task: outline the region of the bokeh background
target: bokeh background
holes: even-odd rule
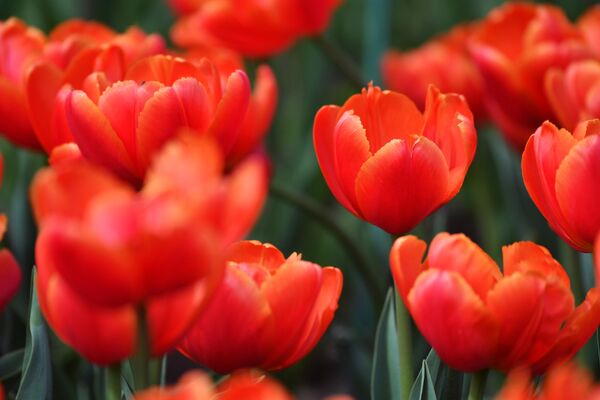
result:
[[[377,322],[387,287],[392,283],[387,259],[392,240],[386,233],[353,217],[335,201],[322,178],[312,146],[312,123],[316,111],[324,104],[341,104],[356,90],[328,60],[315,40],[305,39],[287,51],[265,62],[272,66],[278,79],[280,97],[276,118],[264,146],[272,159],[274,188],[261,219],[249,238],[273,243],[287,255],[293,251],[301,252],[305,259],[343,268],[345,283],[339,309],[334,322],[318,346],[306,359],[289,369],[275,374],[301,399],[313,399],[329,394],[343,392],[352,394],[358,399],[368,399]],[[520,172],[520,157],[508,148],[493,126],[478,124],[479,141],[476,156],[459,195],[415,230],[416,234],[428,240],[439,231],[464,232],[500,262],[501,246],[520,240],[534,240],[546,246],[570,271],[574,285],[580,282],[579,296],[593,284],[591,257],[574,254],[552,233],[524,190]],[[379,67],[381,55],[387,48],[410,49],[460,23],[478,19],[503,1],[497,0],[346,0],[336,14],[326,35],[355,61],[361,69],[365,80],[381,85]],[[17,298],[0,319],[0,354],[24,345],[30,268],[33,264],[34,225],[30,215],[27,184],[37,169],[45,164],[43,156],[14,148],[2,140],[0,146],[5,158],[4,182],[0,195],[0,207],[9,214],[8,244],[17,256],[25,273],[24,283]],[[147,32],[159,32],[166,38],[174,18],[164,0],[0,0],[0,20],[14,15],[47,32],[63,20],[76,17],[101,21],[119,32],[136,23]],[[84,361],[49,332],[54,399],[94,399],[94,390],[85,385],[98,370]],[[573,20],[595,2],[587,0],[555,1]],[[169,381],[174,381],[182,371],[195,366],[176,353],[168,357]],[[578,358],[599,374],[595,336]],[[429,350],[413,328],[416,371]],[[246,63],[251,76],[258,63],[254,61]],[[503,379],[495,375],[492,386]],[[371,277],[371,286],[366,284],[366,275]]]

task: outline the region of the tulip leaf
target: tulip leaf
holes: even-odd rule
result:
[[[3,356],[0,360],[0,381],[3,381],[16,375],[20,373],[23,362],[24,353],[24,349],[19,349],[8,353]]]
[[[394,289],[391,287],[388,291],[382,312],[379,319],[376,333],[374,350],[373,363],[371,374],[371,400],[381,400],[398,399],[401,397],[400,376],[400,362],[398,354],[398,348],[397,331],[395,322]]]
[[[52,397],[52,385],[51,358],[47,331],[43,316],[40,311],[35,284],[35,271],[32,275],[31,296],[28,327],[22,367],[22,376],[16,398],[16,400],[27,400],[31,399],[42,400],[50,400]]]
[[[427,360],[423,360],[421,369],[414,384],[410,393],[409,400],[437,400],[436,392],[434,385],[434,379],[436,378],[432,378],[432,373],[429,368]],[[439,367],[439,359],[438,359],[434,369],[434,377],[437,375],[437,370]]]

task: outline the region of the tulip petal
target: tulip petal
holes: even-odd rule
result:
[[[240,241],[233,244],[227,249],[227,260],[231,262],[242,263],[253,263],[258,264],[270,271],[276,271],[284,264],[286,260],[283,254],[274,246],[268,243],[264,243],[254,240],[250,240],[246,241]]]
[[[534,363],[532,367],[536,374],[543,373],[552,364],[561,363],[573,357],[588,341],[594,333],[600,324],[600,291],[594,287],[588,293],[585,300],[574,311],[564,324],[559,335],[550,350]]]
[[[134,180],[132,161],[123,142],[111,126],[109,121],[100,110],[87,96],[84,92],[77,90],[70,93],[66,100],[65,109],[71,132],[82,153],[87,159],[111,169],[121,176]]]
[[[420,331],[443,361],[451,367],[463,371],[476,371],[489,367],[495,356],[498,333],[498,325],[479,297],[458,273],[438,270],[428,270],[418,277],[408,297],[409,309]]]
[[[39,149],[40,145],[36,137],[33,132],[27,111],[27,106],[26,99],[23,93],[15,84],[0,75],[0,129],[4,136],[8,138],[15,143],[33,149]]]
[[[404,140],[395,139],[385,145],[372,157],[363,164],[356,178],[356,194],[360,211],[366,220],[393,234],[399,234],[407,232],[433,211],[446,201],[448,178],[448,167],[442,152],[436,145],[427,138],[419,137],[412,145]]]
[[[395,285],[397,290],[405,304],[408,304],[407,300],[408,295],[420,273],[424,271],[423,260],[427,244],[415,236],[410,235],[398,238],[394,243],[390,252],[390,260],[391,270]]]
[[[457,272],[471,287],[476,294],[485,302],[488,293],[502,277],[499,268],[490,256],[463,234],[459,234],[451,235],[447,233],[440,233],[435,237],[431,243],[426,261],[428,268]]]
[[[224,280],[213,296],[205,310],[191,329],[180,343],[179,350],[187,356],[221,373],[227,373],[236,369],[261,365],[264,355],[265,348],[259,346],[259,342],[272,340],[271,311],[268,303],[253,281],[242,271],[235,267],[229,266],[226,270]]]
[[[283,367],[284,363],[290,355],[296,352],[305,327],[318,298],[323,282],[323,274],[321,269],[318,265],[304,261],[294,261],[283,264],[275,275],[264,283],[261,289],[271,308],[275,332],[271,342],[263,344],[268,350],[268,357],[261,365],[267,369],[278,369]]]
[[[517,272],[529,273],[530,272],[538,273],[539,275],[547,278],[551,276],[559,279],[566,288],[570,289],[570,280],[568,275],[559,262],[554,259],[548,250],[544,247],[531,242],[517,242],[509,246],[505,246],[502,248],[504,272],[505,277]]]
[[[597,205],[600,197],[600,157],[600,135],[593,135],[585,138],[574,147],[564,159],[556,173],[556,197],[565,217],[586,243],[585,250],[591,251],[592,245],[600,229],[600,210]]]
[[[521,365],[529,365],[543,354],[549,350],[560,331],[562,325],[573,310],[573,297],[569,289],[563,283],[556,279],[545,280],[543,276],[535,274],[516,272],[500,281],[489,293],[487,299],[487,306],[498,322],[501,330],[499,338],[498,358],[494,364],[498,369],[506,370]]]
[[[552,108],[562,126],[569,130],[574,129],[579,119],[579,110],[581,105],[577,104],[577,100],[569,89],[566,82],[565,73],[561,70],[556,68],[548,71],[545,75],[544,85],[545,87],[545,93]]]
[[[406,139],[413,135],[419,135],[423,128],[424,118],[413,102],[406,96],[400,93],[389,91],[382,91],[378,88],[371,86],[367,89],[363,89],[363,93],[352,96],[342,107],[342,111],[352,110],[360,119],[365,131],[370,147],[370,152],[374,154],[387,143],[394,139]]]
[[[356,208],[355,181],[361,166],[371,155],[368,149],[369,144],[366,138],[366,133],[359,118],[350,112],[345,112],[338,118],[340,108],[336,106],[325,106],[320,109],[315,118],[313,136],[315,150],[322,173],[330,189],[337,200],[350,211],[357,216],[361,215]]]
[[[11,253],[6,249],[0,249],[0,312],[2,311],[18,290],[21,280],[21,270],[17,262]]]
[[[524,183],[531,198],[552,228],[556,232],[564,239],[579,249],[585,248],[585,241],[577,235],[572,227],[571,221],[565,218],[557,200],[555,191],[557,171],[563,160],[577,142],[569,132],[557,129],[553,124],[545,122],[528,141],[524,151],[521,164]]]

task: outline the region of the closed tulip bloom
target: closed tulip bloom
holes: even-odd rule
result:
[[[247,110],[250,93],[248,78],[244,72],[239,70],[229,76],[226,85],[222,85],[220,75],[216,67],[206,59],[198,66],[182,59],[159,55],[141,60],[128,70],[125,79],[104,89],[90,93],[78,90],[68,93],[66,101],[66,116],[75,141],[86,158],[111,170],[127,180],[140,183],[151,161],[160,148],[182,128],[188,128],[197,131],[198,135],[210,135],[219,142],[224,153],[228,153],[235,142]]]
[[[573,61],[592,58],[593,53],[576,27],[567,19],[562,10],[554,6],[515,2],[506,4],[490,12],[473,35],[469,44],[471,54],[483,77],[487,101],[487,109],[493,121],[499,126],[507,141],[516,149],[522,151],[530,135],[544,120],[553,119],[553,113],[544,91],[544,82],[547,71],[552,68],[563,69]]]
[[[485,118],[483,82],[478,70],[468,52],[467,43],[473,32],[478,28],[476,24],[458,26],[447,33],[431,40],[418,48],[403,52],[392,50],[388,51],[382,59],[381,69],[385,85],[392,90],[403,93],[412,99],[420,109],[424,108],[428,88],[431,83],[444,92],[460,93],[465,96],[473,113],[478,121]]]
[[[476,136],[472,114],[463,96],[455,94],[442,94],[433,85],[429,89],[424,113],[420,112],[411,100],[402,94],[390,91],[382,91],[377,87],[370,86],[359,94],[353,96],[341,107],[332,105],[322,107],[316,115],[313,132],[315,150],[322,173],[333,194],[340,203],[355,215],[393,234],[405,233],[414,227],[428,215],[453,198],[459,191],[475,152]]]
[[[527,142],[522,159],[522,171],[524,183],[531,198],[554,231],[573,248],[585,252],[591,252],[593,243],[600,230],[600,211],[597,206],[600,193],[600,183],[598,176],[600,165],[600,120],[591,120],[580,123],[572,134],[564,129],[559,129],[550,122],[543,123]]]
[[[541,385],[540,389],[536,391],[530,375],[527,370],[519,369],[511,372],[508,377],[502,389],[495,398],[495,400],[562,400],[567,399],[590,400],[600,400],[600,386],[594,385],[593,378],[587,371],[577,366],[573,363],[569,363],[553,365],[546,375]]]
[[[152,355],[158,356],[171,349],[194,321],[223,277],[224,263],[221,253],[231,241],[238,240],[251,228],[265,199],[267,186],[267,164],[258,158],[248,159],[227,176],[223,176],[224,162],[217,145],[207,138],[185,135],[166,146],[156,158],[140,193],[128,184],[82,158],[68,157],[58,158],[53,166],[38,173],[32,185],[31,198],[40,231],[36,245],[37,283],[40,306],[49,324],[61,339],[91,361],[100,364],[111,364],[129,356],[135,351],[138,323],[138,310],[144,309]]]
[[[414,236],[399,237],[393,245],[390,255],[391,269],[397,289],[420,331],[443,361],[454,369],[471,372],[494,367],[506,372],[516,367],[531,368],[536,374],[545,371],[550,364],[570,359],[589,339],[600,323],[600,293],[597,288],[591,289],[582,303],[575,309],[568,276],[562,267],[545,248],[530,242],[519,242],[503,247],[503,273],[492,259],[464,235],[440,233],[431,242],[426,260],[422,261],[427,244]]]
[[[49,155],[57,145],[73,141],[73,135],[66,119],[65,110],[65,102],[72,89],[84,89],[97,95],[110,83],[123,79],[125,72],[132,63],[147,56],[166,51],[164,40],[157,34],[147,35],[138,28],[133,27],[122,34],[118,34],[102,24],[74,19],[62,23],[51,32],[47,43],[44,48],[44,57],[38,60],[27,73],[25,86],[29,116],[37,137],[43,148]],[[101,73],[100,83],[98,77],[86,78],[94,72]]]
[[[178,46],[185,48],[208,45],[226,47],[249,57],[267,57],[285,50],[301,37],[320,34],[325,30],[333,13],[343,0],[278,0],[267,2],[256,0],[237,1],[233,0],[203,0],[199,1],[176,1],[176,10],[188,12],[176,22],[171,32],[171,37]],[[195,11],[190,14],[189,10],[194,7]]]
[[[569,130],[574,130],[579,122],[600,117],[600,62],[593,60],[587,60],[573,63],[567,67],[564,71],[560,69],[552,69],[547,72],[545,81],[547,97],[558,120],[562,126]]]
[[[337,268],[329,267],[322,268],[314,263],[303,261],[296,252],[286,259],[274,246],[254,241],[244,241],[233,245],[228,252],[225,277],[208,307],[179,345],[179,350],[191,359],[220,373],[225,373],[242,368],[258,367],[267,370],[281,369],[293,364],[306,355],[317,343],[329,325],[337,308],[342,285],[342,274]]]
[[[25,77],[27,70],[35,60],[41,56],[46,39],[42,32],[25,24],[16,18],[12,18],[0,23],[0,131],[4,136],[15,144],[33,149],[39,149],[40,145],[35,135],[28,116],[25,92]]]

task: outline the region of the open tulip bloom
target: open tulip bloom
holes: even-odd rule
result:
[[[493,260],[475,244],[462,234],[439,233],[430,243],[427,259],[423,260],[427,244],[414,236],[403,236],[396,240],[390,253],[391,269],[397,289],[420,331],[444,362],[453,368],[463,371],[476,371],[489,368],[495,368],[506,371],[516,367],[529,367],[536,373],[541,373],[551,364],[569,359],[585,344],[600,324],[600,293],[597,288],[591,288],[582,304],[575,308],[569,278],[562,267],[545,248],[530,242],[519,242],[503,247],[503,273]]]
[[[350,97],[342,107],[332,105],[321,107],[315,118],[313,133],[315,150],[322,173],[333,194],[340,203],[355,215],[393,234],[401,234],[409,231],[428,215],[453,198],[459,191],[475,152],[477,138],[472,114],[463,96],[455,94],[441,94],[437,88],[429,86],[424,114],[420,112],[409,98],[402,94],[377,88],[371,85],[360,94]]]

